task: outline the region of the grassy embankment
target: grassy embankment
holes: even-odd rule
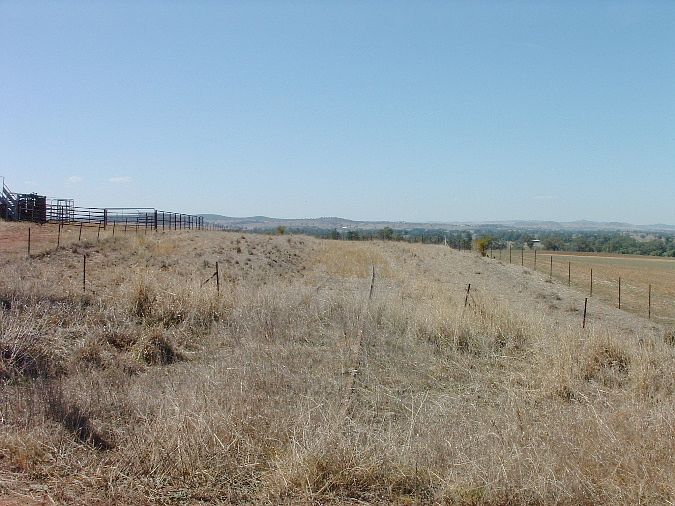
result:
[[[94,502],[332,502],[505,504],[510,503],[662,503],[673,500],[675,344],[671,332],[626,336],[597,327],[591,330],[551,325],[540,313],[518,314],[479,290],[466,310],[462,292],[449,290],[447,281],[467,271],[472,255],[434,246],[320,241],[309,238],[190,232],[95,238],[26,259],[24,253],[4,254],[0,263],[0,296],[11,306],[0,310],[0,410],[0,491],[7,497],[50,497],[59,502],[90,504]],[[218,261],[222,277],[219,297],[212,282],[200,287]],[[81,260],[87,252],[87,292],[82,293]],[[377,269],[373,298],[369,298],[372,265]]]

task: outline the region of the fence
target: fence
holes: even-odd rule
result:
[[[573,286],[584,291],[589,298],[598,298],[618,308],[664,323],[675,323],[675,300],[673,300],[675,276],[671,272],[675,267],[675,260],[667,269],[659,270],[654,265],[660,265],[662,269],[666,260],[647,257],[614,256],[610,257],[578,254],[567,252],[547,252],[521,248],[516,249],[510,247],[506,249],[487,250],[485,256],[506,263],[520,266],[545,275],[552,283],[554,279],[568,286]]]
[[[159,210],[152,208],[86,208],[47,204],[46,208],[45,223],[74,224],[98,225],[105,229],[109,226],[115,224],[157,230],[175,230],[192,229],[201,230],[206,229],[213,230],[222,228],[221,226],[211,223],[206,223],[203,217],[195,215]]]
[[[38,223],[57,223],[61,225],[95,225],[107,229],[108,225],[123,224],[127,227],[161,230],[221,230],[225,228],[221,225],[213,223],[207,223],[202,216],[180,213],[152,208],[125,208],[121,207],[105,208],[75,207],[73,199],[48,199],[43,196],[35,194],[20,194],[12,192],[5,184],[3,180],[0,196],[0,216],[8,220],[17,221],[30,221]]]

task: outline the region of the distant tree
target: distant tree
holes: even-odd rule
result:
[[[542,245],[545,250],[559,251],[564,249],[564,243],[563,239],[557,236],[551,236],[546,238],[542,241]]]
[[[286,230],[286,227],[282,225],[279,225],[276,230],[278,235],[284,235]]]
[[[360,240],[361,238],[360,234],[358,230],[349,230],[346,235],[346,239],[352,241]]]
[[[474,247],[482,256],[486,256],[487,251],[490,247],[492,243],[493,239],[490,235],[477,238],[474,242]]]

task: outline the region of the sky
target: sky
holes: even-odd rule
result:
[[[296,218],[331,216],[363,220],[416,221],[585,220],[675,224],[675,2],[623,1],[320,1],[14,1],[0,0],[0,174],[12,190],[74,199],[77,206],[153,207],[189,213]]]

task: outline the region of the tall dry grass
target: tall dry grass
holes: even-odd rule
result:
[[[516,314],[510,305],[478,287],[466,308],[462,290],[450,290],[448,282],[471,269],[471,257],[430,247],[369,243],[322,242],[308,238],[196,233],[107,239],[28,260],[17,257],[0,260],[0,296],[10,301],[10,309],[0,310],[1,377],[0,490],[8,496],[50,497],[61,503],[410,503],[467,504],[550,503],[660,504],[674,501],[674,357],[672,341],[650,332],[630,338],[600,327],[588,331],[552,323],[547,315],[536,312]],[[88,253],[91,280],[82,294],[79,258]],[[211,282],[201,287],[217,262],[223,275],[220,296]],[[369,295],[373,264],[377,275],[372,300]]]

